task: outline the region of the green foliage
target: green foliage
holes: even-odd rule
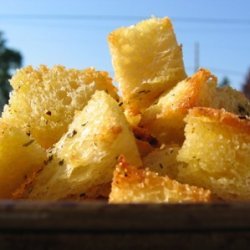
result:
[[[1,31],[0,33],[0,112],[2,109],[4,104],[8,101],[9,97],[9,93],[11,89],[11,87],[8,81],[9,81],[14,70],[22,66],[22,57],[21,53],[15,50],[6,47],[6,41],[3,37],[3,33]]]
[[[243,89],[242,89],[244,94],[250,99],[250,69],[249,69],[245,79],[245,82],[243,84]]]
[[[228,77],[224,77],[219,84],[220,87],[226,86],[230,86],[230,81]]]

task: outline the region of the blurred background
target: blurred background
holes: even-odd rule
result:
[[[17,68],[28,65],[38,66],[40,64],[52,65],[59,64],[80,69],[92,66],[100,70],[106,70],[113,76],[113,71],[107,41],[107,35],[113,30],[121,26],[127,26],[152,16],[162,17],[168,16],[172,19],[178,42],[183,45],[184,61],[187,73],[191,74],[200,67],[205,67],[209,69],[218,77],[220,85],[229,85],[244,92],[250,99],[250,1],[246,0],[229,1],[225,0],[188,0],[135,0],[93,0],[89,1],[77,0],[45,0],[41,1],[27,0],[16,0],[4,1],[0,0],[0,109],[8,99],[10,88],[8,80]]]

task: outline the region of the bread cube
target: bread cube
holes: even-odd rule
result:
[[[177,84],[170,92],[167,92],[160,97],[157,103],[149,107],[143,114],[140,126],[146,128],[162,143],[168,144],[171,143],[182,143],[184,139],[184,118],[190,108],[197,106],[212,106],[210,105],[218,106],[215,102],[216,88],[217,79],[207,70],[201,69],[194,75]]]
[[[92,68],[83,70],[67,69],[62,66],[55,66],[51,68],[41,65],[37,70],[29,66],[17,71],[10,82],[14,90],[12,91],[9,102],[9,105],[5,106],[2,116],[7,123],[12,124],[26,130],[26,132],[31,133],[38,143],[45,148],[49,148],[60,139],[60,138],[67,130],[69,125],[73,119],[75,111],[80,110],[85,106],[90,98],[96,90],[106,90],[112,97],[117,98],[116,88],[112,85],[112,80],[106,72],[98,71]]]
[[[46,151],[32,138],[30,134],[27,134],[23,131],[17,128],[5,123],[1,119],[0,124],[0,199],[8,199],[12,198],[12,193],[26,180],[28,176],[42,167],[43,163],[46,158]]]
[[[182,182],[209,189],[219,197],[225,200],[250,200],[250,119],[246,116],[238,116],[223,110],[219,110],[208,108],[193,108],[185,119],[187,124],[185,128],[185,141],[177,156],[177,160],[186,164],[185,166],[179,166],[177,179]]]
[[[174,180],[173,180],[166,176],[164,177],[160,176],[156,173],[143,168],[139,168],[130,164],[126,162],[124,156],[120,161],[115,170],[112,185],[112,187],[109,199],[109,203],[183,203],[206,202],[210,201],[210,191],[185,184],[181,184]]]
[[[68,197],[84,196],[89,190],[101,185],[111,182],[116,163],[118,158],[121,154],[125,155],[131,164],[140,165],[141,161],[133,134],[129,127],[124,115],[117,102],[110,96],[103,91],[96,91],[86,107],[76,115],[67,132],[54,147],[50,150],[46,164],[41,173],[39,173],[25,195],[30,199],[35,200],[57,200],[64,199]]]
[[[141,126],[147,129],[162,143],[168,144],[173,143],[182,144],[184,137],[184,125],[185,127],[184,119],[190,109],[194,107],[202,107],[223,108],[227,111],[242,115],[250,115],[250,101],[241,93],[229,87],[219,88],[217,86],[217,78],[211,74],[207,69],[200,69],[198,72],[177,84],[170,92],[167,92],[160,97],[157,103],[149,107],[142,115],[140,126]]]
[[[169,18],[150,18],[132,26],[119,28],[111,33],[108,38],[112,59],[116,79],[120,85],[123,97],[124,106],[127,112],[128,116],[136,115],[152,104],[159,95],[173,87],[176,83],[184,79],[186,75],[183,62],[181,46],[177,43],[172,24]]]

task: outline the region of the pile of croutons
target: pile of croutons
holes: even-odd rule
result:
[[[238,200],[250,200],[250,102],[244,95],[230,87],[217,87],[217,78],[206,69],[201,69],[187,78],[183,62],[182,47],[178,44],[169,18],[151,18],[133,26],[120,28],[109,34],[108,39],[116,80],[119,84],[121,97],[108,73],[90,68],[84,70],[68,69],[62,66],[47,67],[43,65],[36,69],[30,66],[18,70],[10,81],[13,88],[8,105],[5,106],[0,122],[0,199],[54,200],[70,200],[107,199],[111,203],[163,203],[204,202]]]

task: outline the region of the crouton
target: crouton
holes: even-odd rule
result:
[[[202,107],[223,108],[230,112],[234,112],[241,115],[248,115],[250,112],[250,102],[244,95],[229,87],[225,88],[217,88],[217,78],[211,74],[207,69],[201,69],[192,76],[179,83],[169,92],[167,92],[161,96],[156,104],[151,106],[143,113],[140,125],[141,126],[148,129],[161,143],[176,143],[181,144],[184,139],[184,125],[185,127],[184,119],[190,109],[194,107]]]
[[[76,115],[67,132],[60,140],[49,152],[48,159],[42,171],[38,174],[33,183],[32,188],[28,187],[30,193],[26,194],[29,199],[36,200],[57,200],[75,196],[81,197],[93,187],[111,182],[116,163],[118,158],[121,154],[125,155],[131,164],[141,164],[140,158],[132,132],[129,127],[124,115],[117,103],[114,99],[103,91],[96,91],[87,105],[83,110]]]
[[[115,169],[109,201],[111,203],[168,203],[201,202],[208,202],[210,199],[210,191],[185,184],[181,184],[174,180],[173,180],[166,176],[164,177],[158,176],[158,174],[143,168],[139,168],[127,163],[124,157],[121,157],[119,163]]]
[[[0,199],[7,199],[11,198],[12,193],[20,186],[33,171],[37,171],[43,164],[43,163],[46,158],[46,151],[36,142],[32,136],[17,128],[5,123],[0,120]]]
[[[177,43],[172,24],[169,18],[151,18],[132,26],[119,28],[111,33],[108,38],[112,59],[116,79],[120,85],[127,116],[135,116],[147,107],[151,105],[159,95],[173,87],[176,83],[182,80],[186,77],[182,55],[182,48]]]
[[[195,106],[210,106],[214,99],[216,92],[216,85],[217,79],[208,70],[202,69],[197,72],[197,73],[181,82],[176,85],[171,91],[167,92],[159,98],[158,102],[150,107],[144,112],[140,125],[141,126],[148,129],[161,143],[169,144],[170,143],[181,143],[184,139],[184,122],[183,120],[187,113],[189,109]]]
[[[17,72],[10,81],[13,88],[9,101],[9,105],[5,106],[4,111],[2,115],[4,120],[9,123],[24,129],[34,137],[39,144],[46,148],[50,147],[59,140],[62,135],[67,131],[68,126],[72,121],[76,110],[81,110],[87,103],[93,93],[97,90],[106,90],[112,97],[117,98],[116,88],[112,85],[112,80],[106,72],[97,71],[92,68],[83,70],[67,69],[62,66],[55,66],[49,69],[42,64],[37,70],[29,66],[17,71]]]
[[[236,90],[229,86],[225,86],[223,87],[218,87],[217,90],[216,97],[218,105],[217,106],[218,109],[223,108],[232,113],[234,113],[239,115],[246,116],[244,115],[250,116],[250,102],[248,98],[242,93]]]
[[[239,116],[225,111],[208,108],[193,108],[185,119],[187,124],[185,128],[185,141],[177,156],[177,160],[187,165],[178,167],[178,173],[177,180],[186,183],[209,189],[219,197],[225,200],[250,200],[250,119],[246,116]]]

